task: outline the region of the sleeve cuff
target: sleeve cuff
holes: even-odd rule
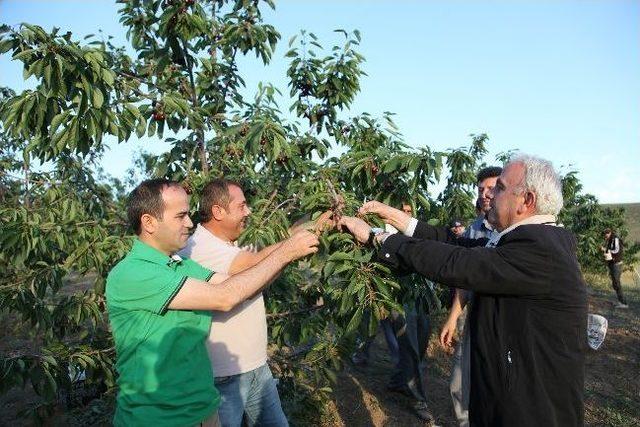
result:
[[[402,245],[408,241],[412,241],[414,239],[398,234],[392,234],[385,239],[377,255],[378,261],[387,266],[397,270],[402,270],[401,262],[397,255],[397,253]]]
[[[403,233],[405,236],[412,237],[415,231],[418,224],[418,220],[416,218],[412,217],[409,222],[407,227],[404,231]]]
[[[169,296],[159,311],[159,315],[164,315],[166,313],[171,302],[182,288],[188,277],[184,276],[180,281],[179,283]]]

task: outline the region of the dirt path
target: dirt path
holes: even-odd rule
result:
[[[640,426],[640,288],[630,273],[623,276],[623,287],[631,308],[624,310],[614,309],[615,295],[605,278],[589,277],[589,312],[603,315],[609,321],[609,329],[605,341],[598,351],[590,350],[587,356],[585,386],[585,422],[587,426]],[[410,401],[404,396],[388,392],[385,387],[392,369],[392,365],[382,335],[380,333],[372,346],[369,365],[360,369],[349,364],[340,375],[334,389],[335,400],[329,411],[333,419],[327,419],[324,425],[328,427],[346,426],[351,427],[386,426],[411,427],[425,425],[411,413]],[[429,364],[427,383],[429,388],[428,404],[439,426],[456,426],[448,389],[448,377],[451,367],[451,358],[436,344],[436,335],[444,318],[442,314],[433,319],[434,329],[428,350]]]
[[[338,384],[333,388],[336,400],[333,404],[336,417],[325,424],[327,426],[365,427],[372,426],[389,426],[418,427],[426,425],[411,413],[411,400],[403,395],[387,391],[386,387],[392,368],[392,363],[388,355],[383,336],[379,334],[371,348],[370,363],[365,367],[355,367],[349,364],[338,378]],[[456,426],[449,398],[448,373],[451,368],[451,359],[438,347],[432,338],[428,351],[430,363],[428,369],[428,404],[431,411],[436,418],[436,424],[443,426]]]

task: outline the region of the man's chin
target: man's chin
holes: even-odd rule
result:
[[[244,231],[245,231],[246,227],[241,227],[237,229],[233,236],[231,236],[231,241],[236,241]]]

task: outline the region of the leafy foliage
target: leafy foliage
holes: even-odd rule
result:
[[[583,268],[588,271],[597,271],[604,272],[606,267],[600,247],[605,245],[604,230],[608,228],[615,231],[624,243],[624,261],[627,266],[633,265],[640,250],[640,245],[636,242],[627,241],[628,230],[624,220],[624,208],[611,208],[600,205],[595,197],[589,194],[582,194],[582,186],[579,181],[576,171],[570,171],[563,176],[563,187],[564,207],[560,215],[560,221],[578,237],[578,257]]]
[[[420,217],[445,221],[453,217],[472,218],[475,173],[486,153],[487,135],[473,135],[470,146],[438,153],[426,146],[415,150],[404,142],[389,112],[377,119],[366,113],[344,118],[360,89],[364,58],[355,50],[361,39],[359,32],[336,31],[341,42],[325,52],[316,35],[304,31],[290,41],[287,53],[291,120],[276,103],[281,91],[264,82],[250,101],[241,94],[245,84],[237,64],[239,55],[254,55],[267,65],[281,34],[263,20],[262,7],[275,7],[271,1],[175,0],[121,0],[120,17],[137,57],[129,57],[122,48],[90,35],[81,43],[55,29],[49,33],[34,25],[1,28],[0,50],[23,64],[24,76],[35,80],[35,87],[18,94],[3,88],[0,106],[0,176],[1,260],[6,267],[0,274],[0,309],[16,314],[33,329],[34,348],[2,357],[0,390],[30,382],[46,408],[54,405],[61,390],[69,392],[80,372],[87,376],[86,383],[114,387],[113,346],[104,314],[104,287],[106,272],[127,252],[131,239],[122,216],[125,185],[101,175],[98,166],[108,136],[125,143],[132,135],[163,138],[173,146],[160,156],[144,154],[138,160],[143,175],[179,179],[192,194],[192,206],[198,205],[197,191],[214,176],[240,180],[254,210],[242,242],[262,246],[284,239],[292,222],[313,220],[325,210],[352,215],[364,200],[376,199],[395,206],[408,201]],[[312,417],[327,396],[342,357],[351,352],[357,331],[374,332],[378,321],[392,310],[402,311],[403,301],[419,299],[437,307],[437,297],[426,283],[408,286],[372,260],[372,251],[358,244],[347,234],[334,230],[321,235],[321,251],[304,261],[290,266],[267,293],[272,368],[281,381],[286,410],[294,418]],[[577,178],[569,173],[565,181],[569,197],[564,216],[565,223],[579,232],[601,226],[583,223],[599,206],[588,196],[580,196]],[[595,239],[581,239],[581,258],[590,259]],[[447,189],[437,197],[431,189],[447,173]],[[78,286],[76,282],[90,280],[93,286]]]

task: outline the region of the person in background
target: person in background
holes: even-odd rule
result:
[[[380,323],[394,368],[391,378],[387,386],[387,390],[408,396],[412,401],[412,408],[417,417],[423,421],[430,422],[434,419],[427,406],[426,385],[426,371],[427,365],[426,350],[431,332],[431,328],[428,301],[417,300],[404,305],[404,315],[394,311],[390,313],[389,317],[380,321]],[[357,365],[367,365],[369,358],[370,347],[375,337],[369,337],[352,357],[352,361]],[[398,279],[403,286],[414,286],[415,277],[412,275]],[[404,201],[401,205],[401,211],[409,215],[412,215],[412,206]],[[385,231],[391,234],[399,232],[396,228],[389,224],[385,224]]]
[[[456,237],[462,237],[465,231],[465,226],[462,220],[457,219],[453,221],[452,220],[449,226],[450,230],[455,236]]]
[[[439,339],[441,345],[445,348],[450,348],[457,329],[459,338],[454,354],[454,358],[450,381],[450,391],[455,414],[460,426],[465,427],[469,426],[468,415],[470,380],[470,362],[468,314],[473,297],[473,291],[461,289],[454,289],[451,308],[447,319],[442,328]],[[491,208],[490,201],[490,194],[494,189],[498,178],[502,172],[502,168],[494,166],[481,169],[477,175],[477,194],[476,207],[479,211],[478,216],[467,228],[462,237],[474,239],[483,238],[492,238],[498,234],[488,220],[487,215]]]
[[[612,286],[616,293],[618,301],[616,308],[628,308],[628,305],[623,293],[621,283],[621,277],[623,262],[623,241],[610,229],[605,229],[604,233],[605,241],[605,245],[601,248],[604,254],[612,284]]]

